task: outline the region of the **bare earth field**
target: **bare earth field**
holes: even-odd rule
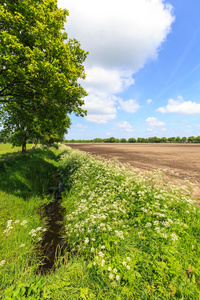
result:
[[[173,170],[180,175],[176,176],[176,177],[181,183],[184,179],[188,179],[192,182],[197,184],[198,188],[200,184],[200,144],[137,144],[133,144],[65,144],[69,146],[74,149],[79,149],[79,150],[88,152],[93,155],[99,155],[107,159],[116,159],[122,163],[129,163],[132,167],[141,169],[142,170],[151,171],[157,169],[168,169],[167,173],[170,177],[170,171]]]

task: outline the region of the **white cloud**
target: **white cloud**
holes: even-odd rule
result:
[[[178,100],[169,99],[168,103],[166,107],[161,107],[156,110],[162,113],[168,113],[166,112],[174,113],[191,114],[200,114],[200,103],[198,103],[190,101],[184,101],[181,95],[176,99]]]
[[[92,122],[98,123],[101,124],[105,124],[109,121],[113,119],[115,119],[116,115],[114,114],[89,114],[85,117],[87,121]]]
[[[136,100],[131,99],[127,101],[123,101],[122,99],[119,99],[120,108],[121,108],[125,111],[129,113],[135,113],[140,107],[140,106],[136,101]]]
[[[93,0],[58,0],[58,7],[67,8],[70,15],[66,27],[69,37],[76,38],[81,42],[83,48],[91,53],[87,61],[87,66],[102,66],[108,68],[131,69],[133,73],[139,70],[144,65],[147,60],[156,58],[160,45],[165,39],[171,29],[171,25],[174,19],[171,5],[164,4],[164,0],[108,0],[95,1]]]
[[[172,8],[169,4],[165,4],[163,0],[104,0],[58,0],[58,6],[69,10],[69,15],[66,30],[70,38],[77,38],[81,43],[81,47],[89,52],[85,65],[87,75],[86,80],[80,82],[89,93],[88,97],[84,98],[85,102],[85,108],[89,110],[86,119],[91,122],[98,122],[104,123],[116,117],[117,111],[115,107],[118,103],[113,96],[123,92],[127,88],[134,84],[133,74],[143,67],[146,62],[157,57],[161,45],[165,40],[167,35],[171,29],[171,25],[174,20]],[[135,112],[139,107],[135,100],[130,100],[126,101],[120,100],[119,106],[127,112]]]
[[[147,101],[147,105],[148,104],[152,103],[152,99],[148,99]]]
[[[88,115],[93,114],[116,114],[117,111],[115,107],[115,104],[117,100],[117,98],[113,96],[108,96],[103,94],[99,94],[95,95],[96,94],[90,94],[85,100],[84,110],[85,108],[88,112]]]
[[[153,117],[149,117],[145,120],[148,124],[148,125],[152,127],[157,126],[162,126],[167,125],[163,122],[158,120],[157,118]]]
[[[78,128],[85,129],[89,127],[82,124],[77,124],[76,127]]]
[[[127,132],[133,132],[134,131],[132,125],[131,126],[128,122],[124,121],[122,121],[116,124],[116,126],[120,128],[121,129],[122,129]]]
[[[106,133],[106,135],[110,136],[111,134],[110,133]]]
[[[80,82],[86,89],[88,93],[98,93],[111,94],[115,94],[123,91],[128,87],[133,84],[134,84],[134,79],[132,78],[132,74],[129,72],[120,71],[116,70],[112,70],[100,67],[94,67],[87,70],[87,75],[85,80]]]

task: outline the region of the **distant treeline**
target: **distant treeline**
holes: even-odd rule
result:
[[[123,138],[121,139],[117,139],[113,137],[107,138],[105,139],[97,138],[90,140],[77,140],[73,139],[69,140],[64,140],[64,142],[69,143],[200,143],[200,136],[196,137],[192,136],[188,137],[189,138],[185,137],[180,138],[179,136],[175,137],[170,137],[168,138],[164,137],[160,138],[155,136],[156,137],[142,138],[138,137],[137,139],[135,138],[131,138],[127,139]]]

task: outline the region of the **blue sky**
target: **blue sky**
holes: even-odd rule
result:
[[[144,137],[156,136],[160,137],[200,135],[200,20],[199,16],[200,6],[200,0],[170,0],[166,1],[156,0],[103,0],[99,1],[89,0],[58,0],[58,6],[69,10],[68,22],[65,27],[69,37],[78,39],[83,49],[90,52],[85,63],[87,78],[80,82],[89,93],[85,100],[85,108],[89,112],[86,118],[71,116],[72,124],[66,139],[82,139],[105,138],[113,136],[117,138]]]

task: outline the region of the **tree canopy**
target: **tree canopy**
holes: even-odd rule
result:
[[[6,131],[17,132],[20,137],[19,130],[29,132],[29,137],[36,135],[44,138],[48,136],[58,136],[65,133],[70,124],[69,117],[66,115],[73,112],[77,115],[84,116],[87,112],[81,108],[84,103],[83,98],[87,93],[78,82],[78,78],[85,78],[85,73],[83,63],[87,56],[87,52],[81,49],[80,43],[75,39],[69,39],[64,29],[64,24],[69,11],[57,8],[57,1],[53,0],[5,0],[0,6],[0,102],[1,114]]]

